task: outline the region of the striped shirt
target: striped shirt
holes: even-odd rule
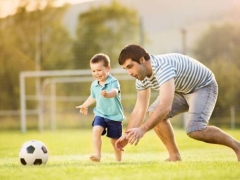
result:
[[[160,86],[169,80],[174,78],[175,84],[175,91],[180,92],[186,94],[193,92],[195,90],[208,85],[215,78],[213,73],[205,66],[198,61],[190,57],[180,54],[174,53],[154,56],[156,55],[150,55],[150,59],[153,72],[152,76],[150,78],[146,77],[144,80],[140,81],[141,80],[136,80],[136,90],[143,90],[149,88],[151,88],[155,90],[159,90]]]

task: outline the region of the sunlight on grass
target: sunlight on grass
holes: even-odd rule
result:
[[[223,146],[216,145],[212,145],[193,140],[187,137],[183,130],[176,130],[176,136],[182,156],[183,162],[164,162],[168,155],[165,148],[159,140],[153,131],[148,132],[137,146],[127,146],[123,154],[123,162],[115,162],[114,157],[113,150],[108,138],[103,137],[102,158],[101,163],[94,163],[89,160],[89,156],[92,152],[91,134],[91,130],[65,130],[55,132],[47,131],[42,133],[34,132],[30,132],[23,134],[16,132],[0,132],[0,136],[5,138],[0,138],[0,180],[16,179],[20,180],[25,179],[50,180],[55,179],[59,180],[76,179],[92,180],[97,179],[111,180],[134,179],[170,179],[183,180],[202,179],[206,180],[219,179],[239,179],[240,173],[240,164],[236,159],[234,152],[230,149]],[[24,166],[20,164],[18,157],[18,152],[23,142],[33,139],[40,140],[46,144],[49,150],[49,159],[46,165],[36,166]],[[233,136],[240,139],[240,133],[237,131],[227,131]]]

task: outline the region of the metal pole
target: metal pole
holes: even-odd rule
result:
[[[186,55],[187,53],[186,41],[186,37],[187,31],[185,29],[181,29],[182,41],[182,54]],[[187,113],[183,113],[182,117],[183,119],[183,128],[185,129],[187,125]]]
[[[20,101],[21,117],[21,129],[22,133],[26,133],[26,101],[25,86],[25,77],[21,72],[20,74]]]
[[[230,125],[231,129],[235,129],[235,107],[233,106],[231,106],[230,111],[231,116],[231,120]]]
[[[139,15],[139,23],[140,37],[140,45],[143,46],[144,46],[144,34],[143,21],[141,17]]]
[[[186,39],[187,32],[186,29],[181,29],[182,39],[182,54],[186,55],[187,54],[187,50]]]
[[[40,71],[41,70],[42,52],[42,23],[41,10],[38,10],[39,20],[38,18],[39,26],[38,30],[39,28],[38,34],[36,34],[36,51],[35,55],[36,67],[36,71]],[[39,104],[38,105],[38,122],[39,126],[42,126],[42,114],[41,114],[43,110],[40,108],[42,108],[41,99],[41,81],[40,77],[37,77],[36,80],[36,95],[38,99]],[[42,127],[39,127],[39,131],[42,131]]]
[[[51,130],[55,130],[56,128],[56,84],[53,82],[50,87],[51,87],[51,97],[50,95],[51,99],[50,97],[51,101],[51,113],[50,111],[51,115],[51,120],[50,118],[51,126]]]

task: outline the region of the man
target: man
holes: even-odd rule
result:
[[[169,120],[172,117],[180,113],[187,112],[187,123],[186,132],[188,136],[194,139],[209,143],[225,145],[233,149],[237,156],[238,161],[240,161],[240,143],[232,137],[216,127],[207,125],[217,100],[218,88],[214,75],[208,68],[193,58],[179,54],[174,53],[155,56],[156,55],[149,55],[140,45],[127,45],[121,52],[118,60],[120,65],[127,70],[130,75],[136,78],[137,99],[128,124],[127,130],[116,143],[115,145],[119,150],[123,151],[123,149],[128,143],[137,145],[139,141],[147,131],[153,129],[166,147],[169,154],[167,161],[181,161],[181,157],[175,140],[173,129]],[[150,88],[159,91],[159,96],[148,109],[150,95]],[[147,112],[147,108],[149,113],[149,117],[143,124],[143,121]]]

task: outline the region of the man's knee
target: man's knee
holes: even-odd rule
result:
[[[197,132],[199,131],[193,131],[186,134],[188,135],[188,136],[193,139],[196,139],[196,136],[199,136],[197,135],[198,133]]]
[[[153,112],[148,111],[149,116],[151,116]]]
[[[203,131],[205,128],[206,130],[207,124],[206,122],[191,122],[189,123],[188,124],[186,128],[186,132],[189,137],[193,138],[196,136],[194,135],[198,133],[195,132]]]

